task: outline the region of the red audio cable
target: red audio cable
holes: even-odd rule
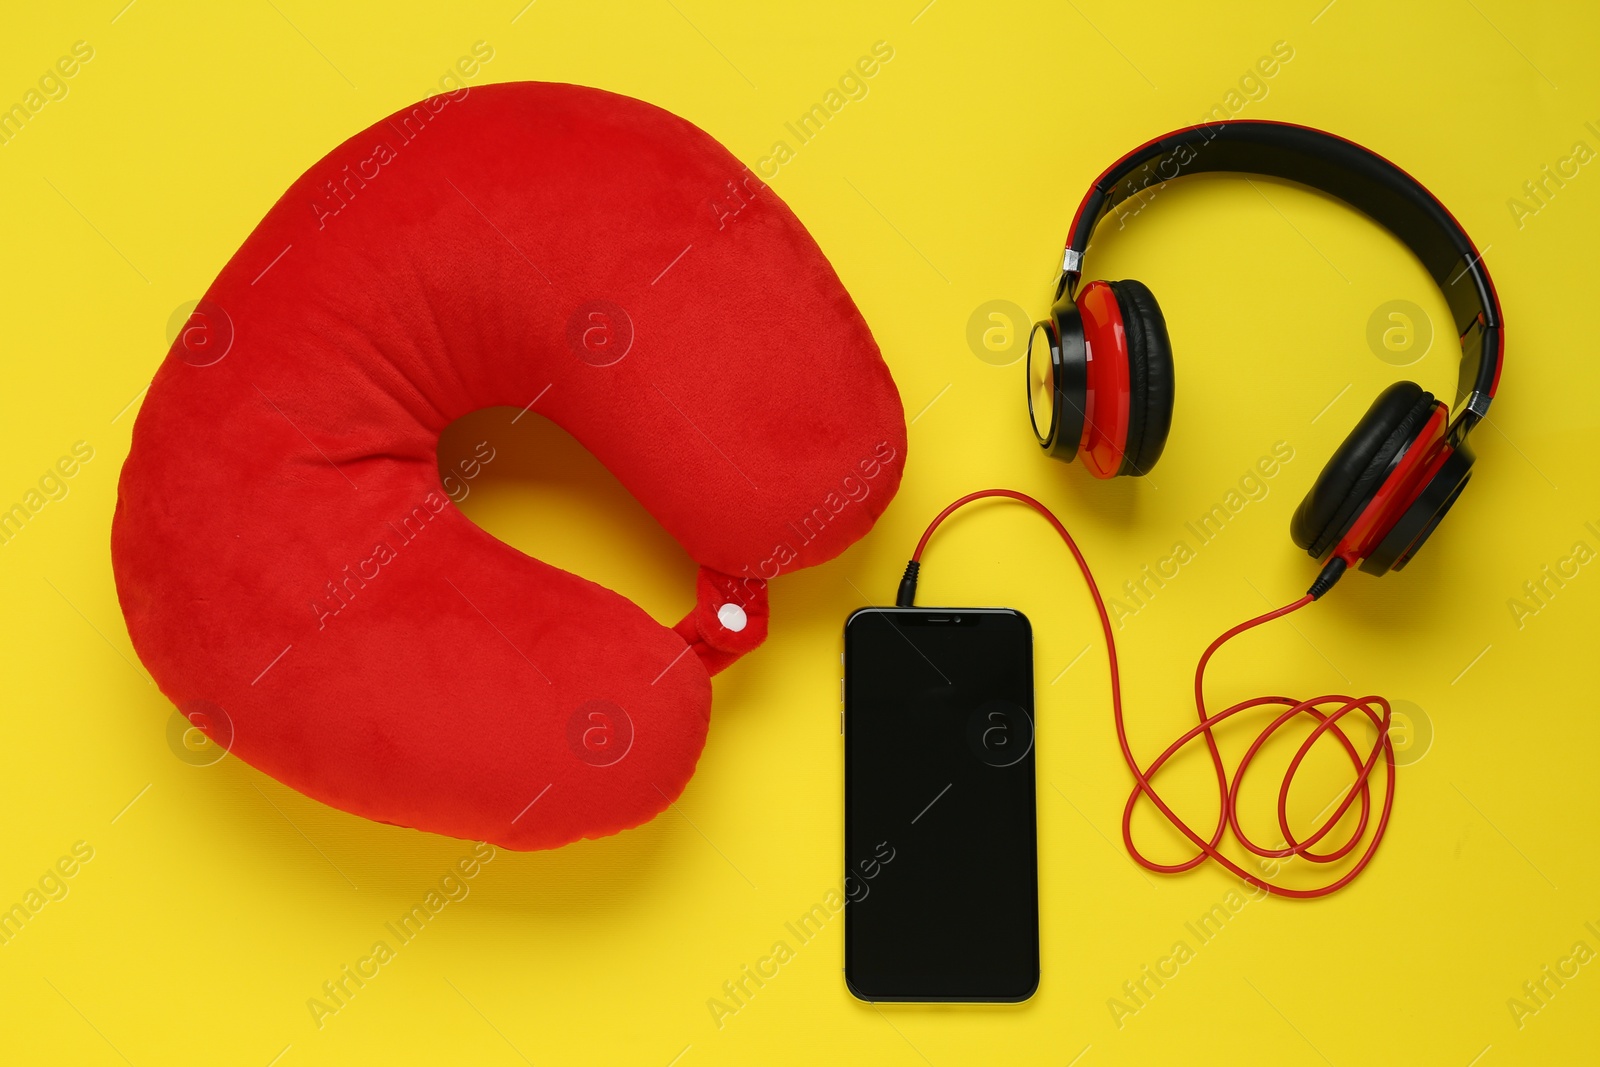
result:
[[[1263,696],[1237,703],[1213,715],[1207,712],[1203,688],[1204,672],[1214,654],[1231,639],[1259,625],[1296,612],[1324,594],[1344,572],[1345,562],[1334,557],[1304,597],[1228,629],[1208,646],[1197,664],[1193,686],[1198,723],[1170,744],[1147,768],[1141,768],[1130,749],[1124,721],[1118,661],[1110,616],[1086,560],[1064,525],[1038,500],[1013,490],[989,489],[962,496],[937,515],[920,538],[901,583],[896,606],[913,607],[922,554],[936,528],[958,508],[984,498],[1007,498],[1030,506],[1050,523],[1070,550],[1094,600],[1108,652],[1114,720],[1121,753],[1136,782],[1123,809],[1122,834],[1127,851],[1143,868],[1160,873],[1178,873],[1193,869],[1209,858],[1254,886],[1279,896],[1302,899],[1326,896],[1346,886],[1370,863],[1385,833],[1393,805],[1395,782],[1394,752],[1388,733],[1392,711],[1387,700],[1378,696],[1356,697],[1325,695],[1302,701],[1282,696]],[[1237,801],[1243,778],[1260,749],[1280,728],[1304,713],[1317,721],[1289,763],[1278,789],[1277,817],[1284,844],[1274,848],[1261,847],[1244,833],[1238,820]],[[1327,734],[1340,744],[1355,770],[1355,778],[1332,813],[1302,840],[1288,826],[1287,802],[1294,777],[1310,749]],[[1204,737],[1215,774],[1219,798],[1217,821],[1207,838],[1195,830],[1160,797],[1150,779],[1175,755],[1197,737]],[[1387,767],[1382,808],[1367,844],[1349,870],[1334,881],[1309,890],[1279,886],[1243,868],[1218,848],[1228,827],[1247,850],[1269,861],[1301,857],[1316,863],[1333,863],[1347,858],[1363,838],[1371,820],[1371,780],[1381,754]],[[1145,856],[1133,842],[1132,817],[1142,794],[1198,849],[1196,855],[1178,864],[1161,864]],[[1253,740],[1230,780],[1212,732],[1216,726],[1242,712],[1264,707],[1284,709]],[[1378,731],[1378,739],[1364,760],[1339,721],[1356,710],[1366,715]],[[1359,821],[1345,844],[1322,852],[1312,851],[1337,825],[1359,796]]]

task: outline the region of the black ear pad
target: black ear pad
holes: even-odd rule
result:
[[[1318,560],[1329,551],[1346,532],[1383,481],[1396,457],[1414,438],[1432,411],[1434,397],[1413,382],[1403,381],[1385,388],[1331,457],[1292,517],[1290,532],[1295,543]]]
[[[1108,282],[1122,315],[1127,342],[1130,391],[1130,413],[1127,440],[1118,474],[1141,476],[1149,472],[1161,456],[1169,434],[1174,403],[1174,370],[1169,338],[1162,313],[1151,291],[1137,279]]]

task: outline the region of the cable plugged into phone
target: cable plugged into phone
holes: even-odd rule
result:
[[[1098,613],[1108,654],[1114,722],[1122,755],[1135,781],[1123,811],[1122,834],[1127,853],[1146,870],[1169,874],[1191,870],[1210,859],[1255,887],[1279,896],[1301,900],[1325,896],[1347,886],[1372,860],[1388,826],[1395,790],[1394,750],[1389,735],[1391,707],[1381,696],[1324,695],[1305,700],[1267,695],[1239,702],[1215,714],[1207,712],[1203,687],[1205,669],[1223,644],[1255,627],[1298,611],[1324,596],[1344,574],[1349,562],[1337,554],[1330,559],[1305,595],[1294,602],[1236,625],[1213,640],[1199,659],[1193,682],[1198,723],[1166,747],[1147,767],[1141,767],[1129,746],[1123,713],[1119,667],[1110,615],[1084,556],[1065,527],[1044,504],[1025,494],[1007,489],[988,489],[964,495],[940,512],[927,527],[909,561],[896,598],[896,607],[913,607],[923,553],[934,531],[957,509],[980,499],[1003,498],[1023,503],[1042,515],[1060,536],[1075,559]],[[1291,758],[1278,788],[1277,817],[1282,843],[1266,848],[1245,834],[1236,809],[1243,778],[1264,745],[1285,725],[1305,714],[1316,724]],[[1335,741],[1354,767],[1354,779],[1328,814],[1307,834],[1297,834],[1290,828],[1287,808],[1294,777],[1312,748],[1326,737]],[[1204,738],[1217,783],[1219,806],[1215,824],[1204,836],[1178,815],[1153,787],[1152,778],[1179,752],[1197,738]],[[1372,826],[1371,836],[1347,872],[1329,883],[1308,890],[1281,886],[1250,872],[1219,850],[1228,829],[1245,849],[1261,858],[1263,874],[1270,863],[1299,857],[1320,865],[1348,859]],[[1198,850],[1194,856],[1175,864],[1161,864],[1144,855],[1133,841],[1132,818],[1142,795]],[[1243,712],[1270,707],[1282,709],[1255,737],[1230,777],[1213,734],[1217,726]],[[1377,729],[1377,739],[1364,757],[1340,724],[1342,719],[1359,712]],[[1359,800],[1357,824],[1344,844],[1314,852]],[[1373,824],[1372,780],[1381,755],[1385,766],[1381,810]]]
[[[920,570],[920,560],[913,558],[907,565],[904,575],[900,583],[895,602],[895,607],[913,607],[916,589]]]

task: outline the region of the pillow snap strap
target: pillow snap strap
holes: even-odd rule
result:
[[[709,674],[716,674],[762,643],[766,637],[769,611],[766,581],[754,578],[733,576],[701,565],[696,580],[696,606],[673,628],[700,658]]]

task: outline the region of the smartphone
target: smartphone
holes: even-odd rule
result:
[[[1009,608],[863,608],[846,619],[844,652],[845,856],[844,973],[850,993],[865,1001],[958,1002],[1021,1002],[1032,995],[1039,981],[1039,959],[1032,633],[1027,617]]]

